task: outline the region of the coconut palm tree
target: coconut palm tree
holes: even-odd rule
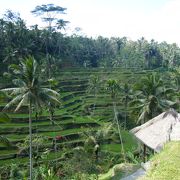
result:
[[[136,93],[136,99],[134,100],[130,103],[131,107],[134,107],[135,111],[138,112],[138,118],[137,123],[141,122],[141,124],[142,124],[149,119],[152,119],[157,113],[161,112],[166,109],[167,109],[175,104],[175,103],[167,99],[167,93],[169,93],[169,89],[166,89],[162,80],[158,74],[154,73],[153,74],[149,74],[145,77],[142,78],[139,83],[135,84],[134,89]]]
[[[52,125],[54,125],[54,123],[55,123],[53,119],[55,111],[56,106],[57,108],[57,103],[54,103],[48,102],[47,107],[47,109],[50,115],[50,120]],[[56,91],[58,83],[58,81],[56,79],[52,78],[50,79],[48,79],[48,81],[50,89],[52,89]],[[59,103],[58,104],[59,106]]]
[[[179,113],[180,109],[180,68],[177,68],[173,71],[172,76],[172,80],[174,80],[174,89],[173,87],[174,91],[172,94],[171,93],[173,101],[177,102],[176,103],[175,107]]]
[[[95,75],[91,75],[89,80],[87,92],[92,93],[93,93],[93,94],[95,98],[99,90],[101,82],[99,77]]]
[[[16,78],[16,79],[13,80],[13,84],[16,86],[13,88],[7,88],[0,90],[3,92],[8,93],[12,96],[12,100],[6,105],[4,109],[6,109],[13,105],[17,105],[15,109],[15,111],[17,111],[24,105],[28,106],[29,116],[29,147],[30,173],[30,180],[32,180],[32,170],[33,166],[32,161],[32,120],[31,116],[32,112],[32,108],[33,106],[37,108],[42,108],[44,104],[47,104],[48,102],[55,103],[59,103],[59,94],[55,91],[42,86],[42,82],[40,80],[40,71],[38,65],[36,61],[33,57],[28,57],[26,59],[13,69],[13,72]]]
[[[121,88],[122,97],[121,100],[124,105],[125,111],[124,123],[124,127],[126,130],[127,118],[128,106],[129,102],[133,99],[133,96],[131,87],[128,83],[124,83]]]
[[[101,84],[101,81],[99,77],[94,75],[91,75],[88,83],[87,93],[92,93],[95,99],[94,98],[93,110],[95,110],[97,95],[98,91],[99,92]]]
[[[115,99],[120,88],[119,84],[118,84],[117,80],[112,79],[108,79],[110,80],[107,80],[107,84],[106,88],[109,92],[111,96],[111,97],[113,100],[114,102],[115,100]]]
[[[98,155],[101,148],[101,146],[103,143],[114,135],[113,132],[114,134],[114,128],[112,123],[107,123],[105,124],[97,131],[95,133],[93,129],[89,131],[87,131],[82,134],[83,138],[85,138],[84,148],[87,152],[95,155],[96,160],[98,160]]]
[[[123,143],[122,138],[120,126],[117,115],[117,110],[116,105],[117,99],[117,95],[120,89],[120,87],[117,81],[118,80],[110,79],[108,81],[107,79],[107,84],[106,88],[109,93],[110,93],[113,103],[114,119],[117,125],[118,129],[119,136],[122,149],[122,153],[124,157],[124,161],[125,159],[125,155]]]
[[[58,19],[56,25],[57,25],[57,29],[62,30],[62,29],[65,30],[65,28],[69,22],[70,21],[66,21],[62,19]]]

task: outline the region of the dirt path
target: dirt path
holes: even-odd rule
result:
[[[122,180],[135,180],[139,178],[140,177],[144,176],[146,172],[143,168],[138,169],[137,171],[130,175],[126,177],[121,179]]]

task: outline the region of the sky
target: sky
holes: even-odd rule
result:
[[[51,0],[53,1],[47,0],[5,0],[1,2],[0,11],[1,16],[8,8],[16,12],[20,12],[21,16],[26,22],[28,26],[36,24],[39,24],[39,26],[44,26],[41,21],[39,17],[33,16],[30,11],[34,9],[38,5],[47,4],[52,3],[59,6],[67,8],[65,15],[61,15],[62,19],[70,21],[68,28],[67,33],[72,32],[75,27],[80,27],[82,30],[82,34],[89,36],[96,37],[100,35],[106,37],[123,37],[125,36],[132,40],[136,40],[144,37],[149,40],[154,39],[159,42],[166,41],[169,43],[175,43],[180,44],[180,0]]]

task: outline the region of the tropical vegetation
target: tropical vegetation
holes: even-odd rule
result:
[[[69,22],[60,17],[66,12],[66,8],[50,4],[35,7],[32,13],[42,19],[47,24],[43,29],[36,25],[28,27],[19,14],[8,9],[0,20],[0,129],[0,179],[52,179],[72,179],[76,180],[93,179],[107,179],[124,177],[138,168],[142,158],[142,150],[137,141],[129,131],[133,127],[144,123],[162,112],[172,108],[179,112],[180,106],[180,49],[177,44],[159,43],[154,40],[148,41],[143,37],[135,42],[125,37],[113,37],[109,38],[101,37],[94,38],[83,35],[78,27],[71,36],[65,33]],[[149,150],[147,155],[151,156],[153,152]],[[147,176],[151,177],[152,173]]]

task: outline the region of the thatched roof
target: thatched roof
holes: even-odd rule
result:
[[[150,120],[144,124],[133,129],[130,132],[134,134],[137,139],[141,141],[141,142],[157,152],[159,152],[162,148],[165,143],[172,140],[176,140],[174,141],[180,140],[180,114],[177,113],[172,109],[167,112],[165,112]]]

